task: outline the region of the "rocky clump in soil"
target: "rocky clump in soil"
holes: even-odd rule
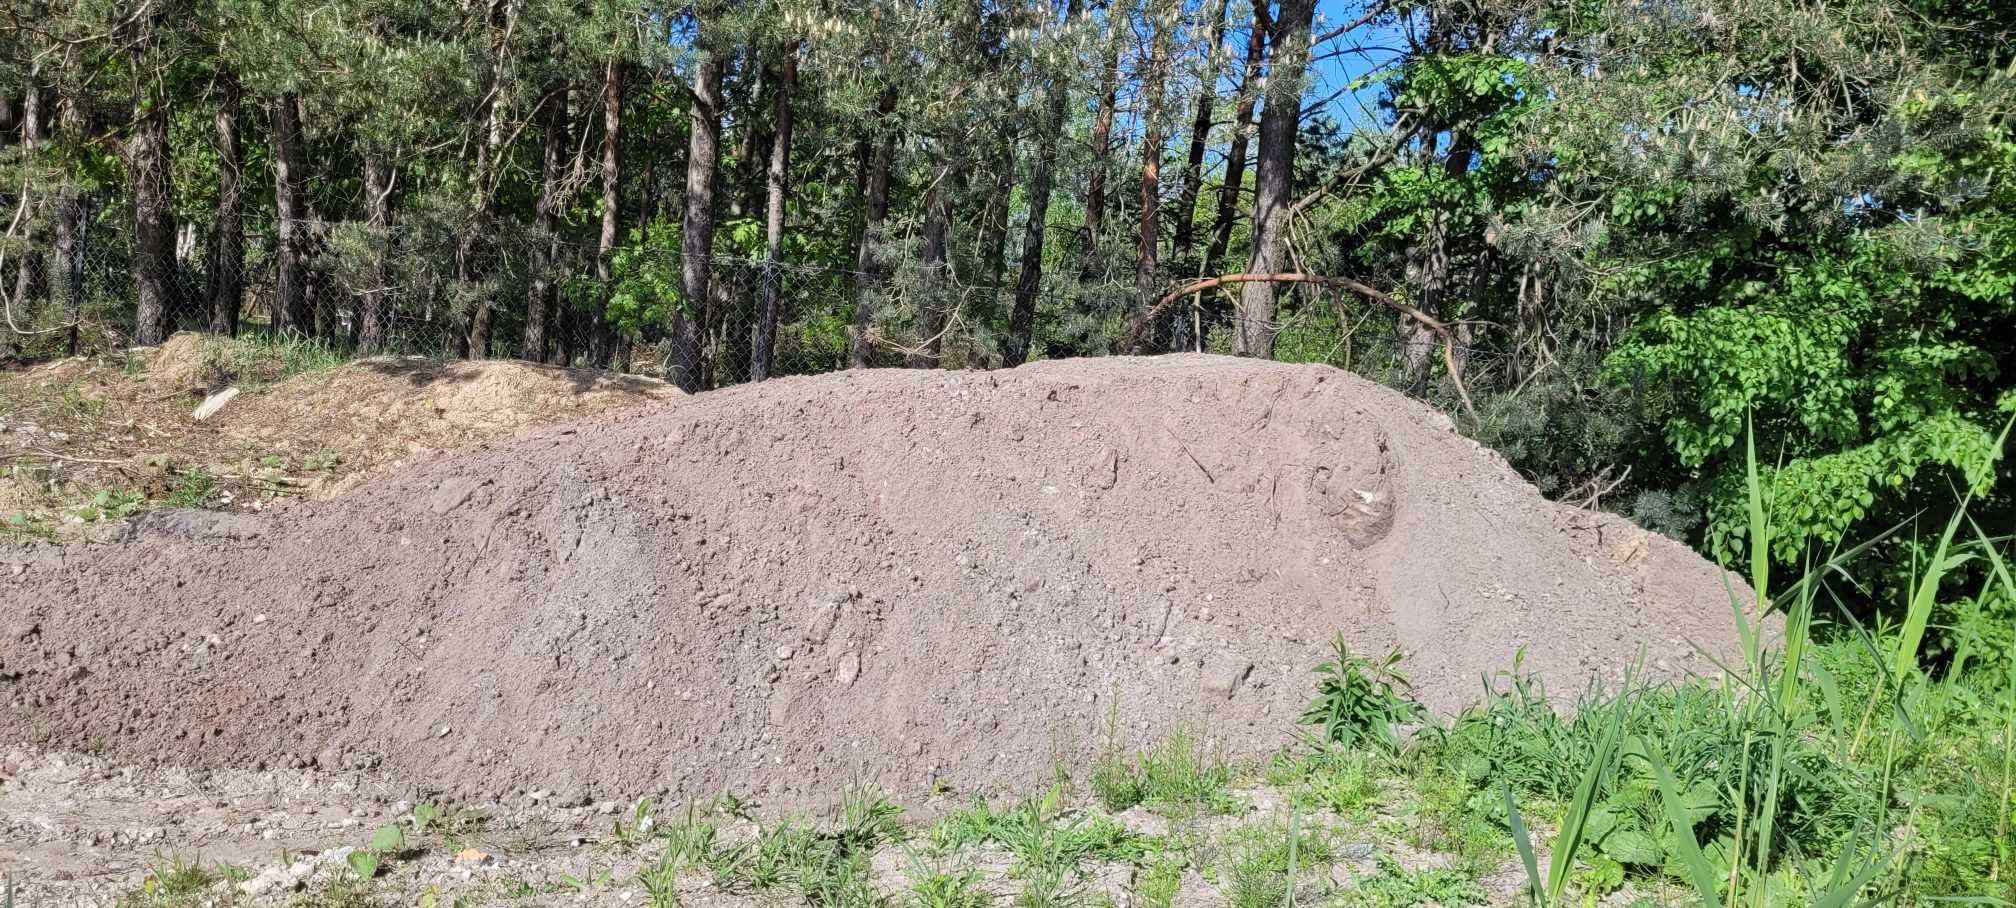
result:
[[[1,553],[0,738],[104,750],[119,760],[201,766],[364,770],[473,797],[546,787],[580,798],[744,790],[774,802],[870,779],[899,792],[1023,784],[1114,736],[1131,746],[1187,723],[1235,757],[1281,744],[1336,633],[1365,653],[1400,646],[1421,699],[1445,710],[1476,698],[1482,675],[1522,664],[1562,695],[1617,676],[1643,643],[1653,666],[1677,673],[1733,641],[1720,573],[1684,547],[1615,518],[1556,506],[1428,407],[1334,369],[1197,356],[1052,362],[996,373],[875,371],[773,381],[594,418],[432,461],[329,502],[304,502],[224,526],[163,519],[121,544]]]

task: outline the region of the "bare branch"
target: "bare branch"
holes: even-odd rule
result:
[[[1442,340],[1444,363],[1467,415],[1474,421],[1479,418],[1463,380],[1455,356],[1455,336],[1448,324],[1421,310],[1355,279],[1298,272],[1254,273],[1249,272],[1224,275],[1191,281],[1176,287],[1130,323],[1121,343],[1123,349],[1138,350],[1148,327],[1170,306],[1182,298],[1228,284],[1264,282],[1273,283],[1305,283],[1346,290],[1393,310],[1421,325]]]

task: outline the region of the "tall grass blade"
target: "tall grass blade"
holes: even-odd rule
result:
[[[1635,741],[1635,748],[1643,753],[1653,772],[1669,822],[1673,825],[1674,839],[1683,865],[1699,899],[1706,905],[1713,905],[1719,902],[1717,874],[1696,840],[1692,822],[1684,795],[1671,773],[1661,752],[1651,741],[1640,738]]]
[[[1872,862],[1846,881],[1819,895],[1813,902],[1814,908],[1846,908],[1865,886],[1888,867],[1889,859]],[[1844,864],[1850,860],[1854,849],[1844,850],[1840,860]]]
[[[1531,838],[1516,804],[1516,800],[1508,783],[1501,781],[1500,785],[1507,811],[1508,821],[1516,847],[1527,875],[1532,902],[1538,904],[1546,900],[1545,881],[1540,875]]]
[[[1287,888],[1285,896],[1285,908],[1295,908],[1298,870],[1299,822],[1300,810],[1291,799],[1288,827]]]
[[[1796,597],[1787,617],[1785,628],[1785,648],[1779,683],[1778,709],[1781,715],[1789,717],[1797,705],[1807,645],[1810,637],[1810,626],[1814,599],[1813,574],[1809,560],[1807,572],[1795,586]]]
[[[1746,416],[1746,435],[1747,455],[1746,466],[1751,570],[1748,579],[1754,588],[1756,613],[1761,616],[1769,601],[1770,561],[1770,534],[1758,471],[1753,422]],[[1754,660],[1757,655],[1756,637],[1743,615],[1739,614],[1738,619],[1747,650]]]
[[[1898,639],[1891,672],[1900,688],[1917,668],[1917,656],[1929,623],[1930,616],[1937,601],[1939,588],[1947,573],[1967,560],[1966,554],[1949,558],[1953,540],[1972,496],[1968,496],[1949,520],[1913,593]]]
[[[1589,816],[1595,806],[1596,797],[1604,779],[1610,771],[1625,721],[1632,704],[1632,678],[1628,675],[1615,704],[1606,730],[1579,783],[1560,832],[1551,850],[1547,892],[1550,898],[1557,897],[1565,889],[1576,852],[1580,849]]]

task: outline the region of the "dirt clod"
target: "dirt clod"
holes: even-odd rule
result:
[[[472,797],[548,788],[569,804],[654,790],[704,796],[731,788],[774,800],[817,796],[866,778],[900,792],[1024,785],[1099,740],[1111,716],[1129,742],[1148,742],[1188,723],[1234,757],[1283,744],[1337,631],[1362,653],[1403,647],[1418,697],[1444,710],[1476,698],[1479,674],[1523,663],[1564,697],[1630,661],[1640,642],[1677,672],[1733,644],[1719,571],[1681,546],[1615,518],[1556,506],[1421,404],[1333,369],[1197,356],[1050,362],[999,373],[884,371],[786,379],[654,404],[430,460],[330,501],[298,500],[224,532],[154,522],[120,543],[0,557],[48,566],[0,586],[1,611],[41,625],[39,635],[0,639],[0,661],[12,675],[0,740],[27,740],[31,726],[54,747],[104,745],[117,760],[202,766],[281,764],[291,753]]]

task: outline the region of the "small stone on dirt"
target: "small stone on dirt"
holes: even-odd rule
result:
[[[431,510],[436,514],[446,514],[465,504],[483,482],[473,477],[459,476],[443,480],[434,491],[430,501]]]
[[[1223,699],[1230,699],[1254,667],[1250,661],[1237,659],[1211,660],[1204,668],[1202,684],[1205,692]]]

